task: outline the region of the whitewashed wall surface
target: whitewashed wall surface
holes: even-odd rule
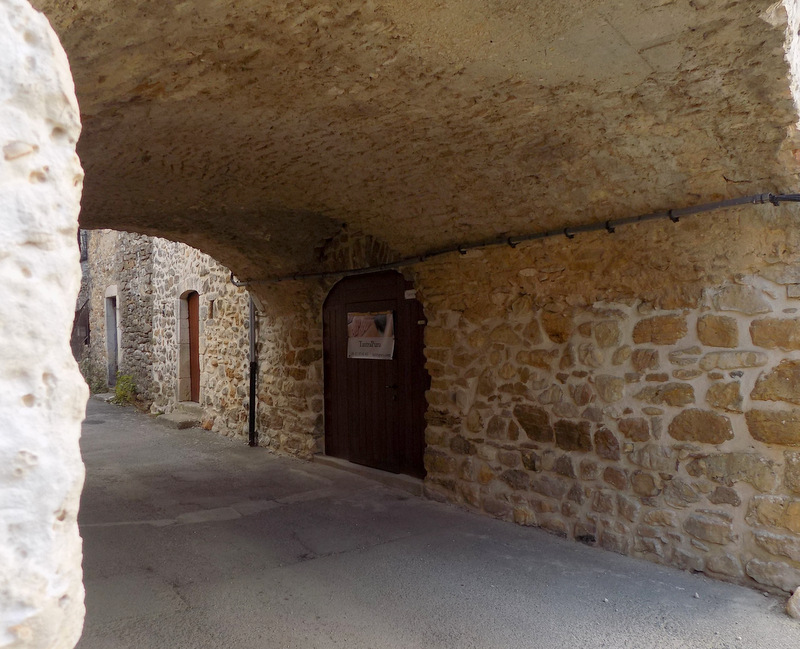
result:
[[[81,543],[76,522],[83,472],[77,441],[88,392],[69,349],[69,337],[80,278],[76,234],[83,173],[74,149],[80,132],[79,113],[67,58],[47,20],[22,0],[0,0],[0,289],[0,421],[0,648],[72,648],[80,635],[84,612],[81,578]]]

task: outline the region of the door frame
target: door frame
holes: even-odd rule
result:
[[[121,326],[119,314],[119,307],[118,290],[116,285],[111,285],[104,292],[104,308],[107,378],[107,384],[109,388],[115,388],[121,360]]]
[[[324,444],[325,454],[354,462],[351,452],[354,441],[348,432],[352,399],[350,394],[355,388],[346,384],[347,377],[353,373],[352,368],[348,373],[348,363],[384,363],[388,361],[351,359],[346,359],[346,315],[349,303],[365,305],[394,301],[396,336],[396,376],[394,392],[398,403],[394,433],[385,447],[391,455],[385,459],[382,469],[421,477],[425,475],[423,461],[427,403],[425,395],[430,386],[430,378],[425,367],[424,342],[424,327],[427,321],[412,283],[395,270],[345,277],[332,287],[323,304],[323,352],[325,429]]]
[[[197,290],[187,290],[182,293],[179,302],[177,329],[178,348],[177,397],[178,402],[200,402],[200,376],[201,372],[199,346],[200,338],[200,329],[199,306],[200,296]]]

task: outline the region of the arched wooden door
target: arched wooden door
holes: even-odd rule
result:
[[[195,291],[188,291],[181,296],[179,304],[179,338],[178,353],[178,400],[199,402],[200,394],[200,363],[199,344],[200,340],[199,303],[199,294]]]
[[[413,286],[395,271],[343,278],[330,292],[323,307],[325,389],[325,454],[360,464],[388,471],[424,477],[423,461],[426,400],[424,395],[431,382],[424,366],[423,339],[425,320],[421,304],[416,300]],[[359,318],[363,322],[374,320],[376,326],[370,332],[357,330]],[[387,352],[387,330],[393,333],[393,349],[389,358]],[[382,337],[384,342],[372,342],[361,335]],[[355,351],[360,343],[367,351]]]

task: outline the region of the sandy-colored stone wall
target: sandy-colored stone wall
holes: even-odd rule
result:
[[[429,323],[426,330],[427,368],[432,378],[427,416],[426,493],[614,551],[706,573],[714,577],[789,591],[800,584],[800,329],[800,238],[795,232],[790,211],[768,205],[623,228],[613,234],[590,234],[445,256],[403,270],[415,279]],[[228,271],[194,249],[157,239],[152,240],[153,410],[165,412],[176,408],[177,318],[180,297],[189,289],[201,294],[201,403],[206,427],[225,434],[246,435],[248,402],[247,293],[229,283]],[[335,278],[255,285],[261,307],[258,319],[259,380],[257,417],[260,444],[304,458],[324,449],[321,305]],[[372,238],[352,233],[332,240],[319,252],[320,268],[374,266],[394,259],[392,251]]]
[[[200,408],[203,427],[227,435],[248,435],[249,383],[249,293],[231,282],[230,271],[207,255],[181,243],[129,233],[107,230],[90,232],[91,343],[86,376],[103,390],[107,360],[105,333],[105,299],[109,287],[116,287],[120,311],[120,374],[133,374],[138,394],[156,415],[181,410],[178,388],[181,298],[191,291],[199,293]],[[311,287],[286,284],[264,288],[256,320],[257,350],[259,361],[257,417],[258,442],[275,450],[305,457],[322,448],[323,426],[322,344],[320,310],[325,288],[312,283]],[[372,251],[384,249],[368,239],[357,238],[353,247],[346,236],[330,243],[321,262],[332,264],[383,258]]]
[[[704,572],[715,577],[787,590],[800,585],[800,409],[800,326],[794,316],[800,306],[800,242],[786,210],[763,206],[671,222],[642,224],[611,234],[593,234],[441,257],[404,270],[415,278],[428,319],[426,351],[432,384],[428,394],[427,494],[623,553]],[[201,293],[201,399],[206,427],[227,434],[247,434],[247,295],[229,282],[228,271],[198,251],[165,240],[146,238],[152,250],[153,409],[164,412],[176,409],[178,299],[189,289]],[[256,286],[262,307],[258,319],[259,384],[257,414],[260,444],[305,458],[324,449],[321,310],[334,279]],[[393,252],[371,238],[350,234],[330,241],[319,253],[321,267],[356,267],[392,261]]]
[[[426,485],[429,495],[462,503],[494,515],[616,551],[729,579],[788,591],[800,585],[800,409],[800,260],[794,228],[769,206],[663,224],[640,225],[614,234],[548,240],[515,249],[501,248],[428,262],[417,268],[418,287],[429,319],[426,335],[427,366],[432,378],[427,417]]]
[[[0,647],[48,649],[73,648],[81,632],[84,611],[81,578],[81,546],[77,524],[78,502],[84,475],[77,442],[88,394],[68,345],[80,278],[77,243],[77,221],[83,174],[74,149],[80,132],[79,114],[67,60],[46,19],[21,0],[1,0],[0,5],[0,226],[0,298],[3,304],[0,331],[0,468]]]
[[[259,433],[259,443],[275,450],[307,458],[323,448],[324,429],[323,414],[322,338],[320,314],[307,306],[293,315],[273,312],[268,306],[259,321],[259,368],[257,414],[257,429]]]
[[[87,231],[87,253],[86,270],[83,274],[81,292],[88,296],[89,304],[89,316],[90,344],[81,363],[81,370],[92,392],[102,392],[108,389],[104,301],[106,288],[114,285],[117,256],[112,244],[114,240],[110,237],[99,236],[99,231]],[[83,306],[78,303],[75,308]]]
[[[141,237],[151,242],[153,253],[152,289],[154,297],[152,307],[153,346],[151,363],[153,412],[173,412],[179,403],[178,380],[180,334],[179,328],[180,300],[189,291],[198,292],[200,301],[200,404],[203,409],[203,426],[226,435],[245,435],[247,431],[249,339],[248,306],[249,301],[247,290],[232,285],[229,270],[208,256],[188,246],[158,238]]]
[[[230,271],[203,253],[183,244],[131,233],[104,230],[90,232],[89,254],[91,297],[91,340],[87,376],[100,389],[104,388],[107,363],[105,301],[109,289],[115,287],[119,312],[119,375],[131,375],[135,382],[137,394],[156,413],[169,413],[176,409],[180,400],[178,390],[181,298],[189,291],[198,292],[200,301],[200,405],[203,411],[203,426],[225,434],[244,434],[247,428],[248,336],[248,296],[246,290],[234,286],[230,280]]]
[[[271,284],[254,284],[251,289],[259,296],[263,310],[259,319],[259,383],[257,422],[260,443],[276,450],[307,458],[315,453],[324,452],[324,388],[323,371],[322,308],[326,296],[339,278],[329,278]],[[397,254],[382,241],[358,231],[344,230],[316,251],[319,270],[355,269],[388,263],[397,259]]]

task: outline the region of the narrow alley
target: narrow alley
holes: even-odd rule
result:
[[[80,649],[120,649],[409,648],[590,647],[637,648],[794,648],[800,647],[800,625],[783,613],[785,599],[563,540],[538,529],[516,526],[411,495],[331,467],[272,455],[266,450],[198,429],[172,430],[139,412],[90,399],[81,446],[88,472],[79,521],[83,539],[87,616]]]

